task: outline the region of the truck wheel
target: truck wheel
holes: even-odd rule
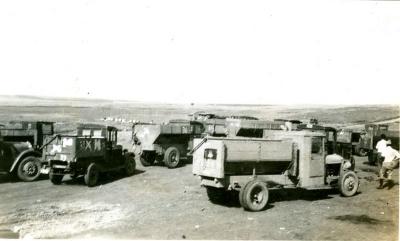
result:
[[[220,204],[226,202],[227,200],[227,194],[225,190],[224,189],[207,186],[206,188],[207,192],[207,195],[209,199],[212,203]]]
[[[156,157],[155,153],[149,152],[143,152],[143,153],[140,157],[140,161],[143,166],[150,166],[154,164]]]
[[[258,180],[254,180],[246,184],[243,195],[243,204],[244,202],[243,208],[247,210],[254,211],[259,211],[263,210],[266,206],[268,202],[269,194],[268,189],[266,183]]]
[[[368,155],[368,151],[362,148],[360,148],[358,152],[359,156],[360,156],[364,157]]]
[[[339,190],[342,195],[346,197],[349,197],[355,195],[358,189],[359,184],[359,180],[356,174],[352,171],[349,171],[342,173],[340,177],[339,178]]]
[[[96,185],[99,177],[99,170],[96,164],[95,163],[91,163],[87,169],[87,171],[85,175],[84,174],[84,179],[85,183],[88,187],[92,187]]]
[[[134,174],[136,166],[136,163],[133,155],[131,155],[127,154],[126,156],[125,154],[125,165],[124,170],[125,168],[125,174],[128,176],[130,176]]]
[[[18,166],[17,173],[18,178],[24,181],[28,182],[37,180],[40,176],[41,164],[40,158],[39,158],[32,156],[28,156],[21,161]]]
[[[63,175],[58,175],[54,174],[54,171],[52,167],[49,172],[49,178],[52,183],[56,185],[60,185],[62,181]]]
[[[164,155],[164,161],[165,165],[169,168],[176,168],[180,163],[180,153],[178,149],[179,148],[173,147],[169,147],[166,151]]]
[[[240,189],[239,194],[239,202],[242,207],[247,210],[248,208],[245,201],[244,196],[245,198],[246,189],[249,185],[252,182],[248,182]]]

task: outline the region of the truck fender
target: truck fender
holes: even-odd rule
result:
[[[42,153],[41,153],[37,151],[32,149],[28,149],[20,153],[14,161],[11,167],[9,173],[13,172],[18,165],[20,161],[21,161],[25,158],[29,156],[42,157]]]

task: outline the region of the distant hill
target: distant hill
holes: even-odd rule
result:
[[[98,99],[80,98],[53,97],[30,96],[28,95],[0,95],[0,106],[94,106],[114,104],[113,100]]]

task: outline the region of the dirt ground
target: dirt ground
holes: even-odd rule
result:
[[[398,168],[394,173],[396,184],[392,189],[377,190],[376,166],[367,165],[367,158],[356,157],[357,173],[361,181],[359,192],[356,196],[348,198],[341,197],[337,191],[312,191],[292,190],[270,191],[270,204],[266,210],[259,212],[248,212],[243,210],[236,199],[222,205],[214,204],[209,201],[204,188],[200,187],[200,181],[191,173],[192,167],[191,163],[176,169],[168,169],[163,166],[142,167],[138,162],[136,174],[130,177],[124,177],[117,174],[105,176],[97,187],[89,188],[84,185],[83,179],[72,180],[65,176],[63,185],[55,186],[46,178],[32,183],[18,182],[5,175],[0,176],[0,238],[19,238],[138,239],[270,239],[289,240],[293,239],[344,240],[398,240],[399,182]]]
[[[234,197],[228,204],[213,204],[208,199],[205,188],[200,187],[200,180],[192,174],[192,165],[188,164],[176,169],[168,169],[163,166],[142,167],[138,162],[136,174],[128,178],[117,174],[102,177],[100,185],[90,188],[84,185],[83,178],[72,180],[65,176],[63,185],[55,186],[45,177],[36,182],[29,183],[17,181],[9,176],[0,174],[0,238],[49,238],[98,239],[206,239],[329,240],[398,240],[399,210],[399,172],[394,173],[396,184],[392,189],[377,190],[377,167],[368,165],[366,157],[356,157],[357,166],[356,170],[361,182],[359,192],[356,196],[348,198],[341,197],[337,191],[313,191],[289,190],[271,191],[269,205],[266,210],[259,212],[245,212]],[[127,104],[101,103],[93,102],[89,103],[47,100],[40,106],[25,106],[26,103],[39,105],[41,101],[29,99],[22,103],[18,100],[0,105],[0,122],[15,120],[42,120],[55,121],[56,132],[71,129],[79,122],[91,123],[96,122],[114,125],[118,123],[101,121],[103,117],[120,117],[132,120],[151,121],[160,122],[176,118],[186,118],[188,114],[200,110],[220,114],[248,115],[270,120],[274,118],[291,118],[308,119],[314,117],[327,124],[331,123],[361,125],[368,122],[400,116],[398,106],[380,106],[320,108],[269,106],[207,106],[203,107],[191,106]],[[125,148],[129,148],[131,124],[118,127],[127,130],[119,134],[119,140]]]

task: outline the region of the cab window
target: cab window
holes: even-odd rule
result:
[[[52,125],[50,124],[43,124],[42,126],[42,130],[43,134],[48,135],[54,134],[52,132]]]
[[[112,142],[116,142],[117,138],[117,132],[115,131],[109,131],[109,141]]]
[[[323,150],[323,145],[322,138],[320,137],[316,137],[312,138],[312,146],[311,150],[313,154],[321,154]]]
[[[96,137],[102,137],[102,131],[100,130],[94,130],[93,132],[93,136]]]
[[[86,129],[82,130],[82,136],[91,136],[91,130],[90,129],[88,130],[89,129]]]

